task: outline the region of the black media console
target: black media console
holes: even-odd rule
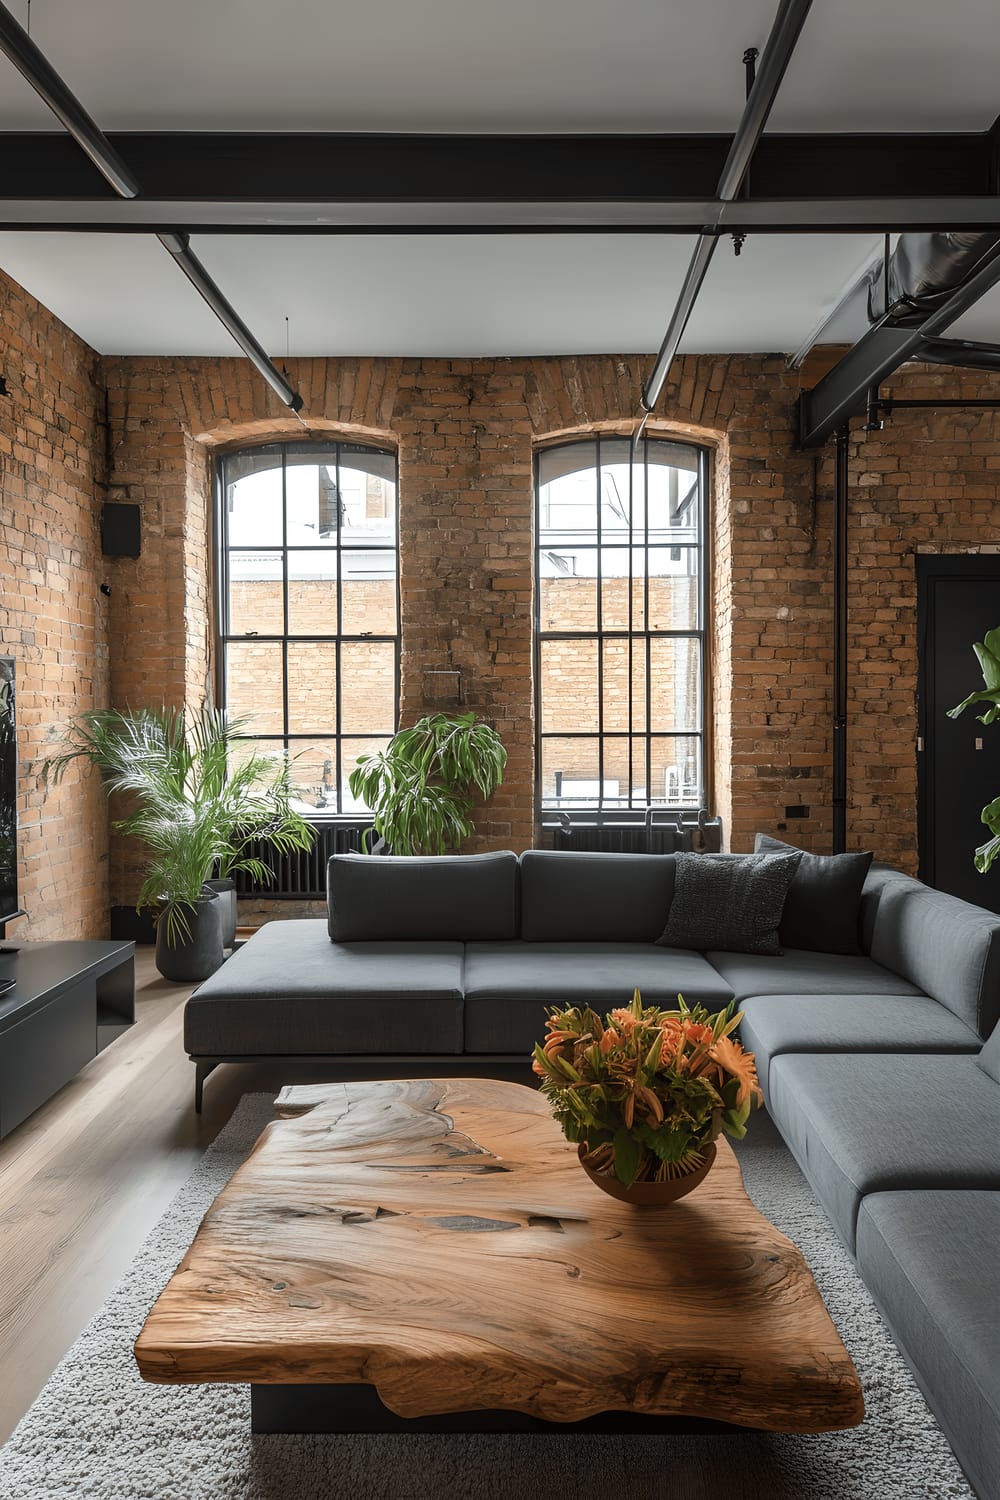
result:
[[[134,946],[133,942],[79,941],[24,943],[14,952],[0,952],[0,979],[14,979],[14,986],[0,995],[0,1138],[4,1137],[63,1086],[88,1062],[135,1022]]]

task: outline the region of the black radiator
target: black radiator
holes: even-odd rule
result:
[[[628,820],[621,817],[593,815],[579,820],[564,812],[557,813],[552,821],[543,820],[543,828],[549,847],[563,850],[655,854],[675,853],[679,851],[718,852],[721,848],[721,821],[702,810],[696,815],[657,816],[647,813],[645,817]]]
[[[252,840],[245,851],[250,856],[262,860],[274,873],[274,880],[269,883],[256,881],[239,871],[234,877],[238,896],[280,900],[326,900],[326,868],[328,859],[334,854],[365,851],[364,839],[372,825],[369,821],[312,823],[315,836],[312,848],[308,851],[277,852],[267,839]]]

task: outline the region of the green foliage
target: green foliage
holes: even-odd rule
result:
[[[75,761],[97,766],[107,791],[127,794],[133,809],[114,824],[116,831],[144,842],[151,855],[136,907],[159,906],[172,945],[190,936],[190,921],[204,881],[217,872],[222,879],[244,871],[263,884],[274,878],[269,866],[247,852],[252,839],[264,837],[280,852],[311,848],[314,831],[290,806],[289,766],[284,758],[250,753],[236,760],[246,720],[227,720],[215,709],[206,707],[189,717],[181,710],[164,708],[122,713],[114,710],[91,712],[73,720],[66,730],[67,749],[43,765],[42,778],[58,783]]]
[[[507,754],[496,731],[470,713],[452,718],[442,714],[423,717],[411,728],[399,731],[381,754],[362,756],[348,778],[352,793],[372,810],[375,832],[398,854],[443,854],[456,849],[474,831],[470,816],[477,792],[484,800],[501,784]]]
[[[980,663],[986,688],[970,694],[956,707],[948,711],[948,717],[957,718],[966,708],[976,704],[990,704],[986,710],[975,717],[985,725],[993,724],[1000,715],[1000,626],[987,633],[983,643],[975,643],[973,648]],[[987,873],[1000,854],[1000,798],[996,798],[982,810],[981,820],[993,836],[974,851],[974,862],[978,873]]]
[[[661,1180],[686,1174],[702,1163],[704,1147],[724,1132],[741,1139],[751,1110],[762,1099],[753,1059],[731,1036],[741,1018],[733,1003],[712,1015],[703,1006],[688,1007],[680,995],[676,1011],[644,1006],[636,989],[631,1006],[614,1009],[603,1019],[589,1006],[550,1010],[545,1041],[535,1046],[532,1067],[568,1140],[586,1144],[589,1162],[598,1170],[609,1170],[627,1185],[637,1180]]]

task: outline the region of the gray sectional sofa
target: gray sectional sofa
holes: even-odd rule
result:
[[[648,1003],[674,1003],[678,994],[716,1009],[735,997],[744,1013],[742,1040],[755,1053],[769,1111],[849,1250],[979,1496],[1000,1500],[1000,917],[882,866],[873,867],[859,885],[854,952],[788,946],[780,956],[708,948],[698,952],[659,945],[676,878],[675,857],[533,851],[425,860],[337,856],[329,863],[329,919],[270,922],[192,995],[185,1012],[185,1044],[197,1067],[197,1107],[205,1075],[220,1062],[280,1057],[337,1063],[349,1056],[482,1056],[484,1072],[501,1059],[524,1058],[542,1033],[546,1006],[569,999],[606,1007],[627,1002],[637,985]],[[795,931],[803,943],[803,909],[799,901]]]

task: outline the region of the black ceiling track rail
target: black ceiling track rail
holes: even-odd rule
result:
[[[720,206],[732,203],[740,193],[795,47],[812,5],[812,0],[781,0],[767,40],[759,69],[754,58],[754,79],[715,190]],[[707,225],[696,242],[682,286],[656,359],[641,392],[641,407],[648,417],[662,390],[715,251],[718,241]]]

